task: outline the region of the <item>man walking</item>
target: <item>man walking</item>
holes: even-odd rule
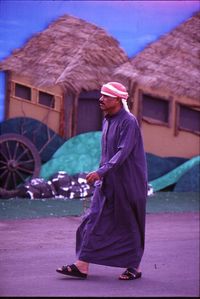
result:
[[[103,85],[101,89],[100,108],[106,114],[103,122],[102,141],[102,154],[99,168],[87,175],[87,183],[95,183],[95,189],[91,204],[91,209],[89,214],[85,216],[76,233],[76,247],[77,261],[71,265],[66,265],[57,269],[57,272],[76,277],[87,278],[89,269],[89,263],[124,268],[126,269],[119,277],[120,280],[133,280],[141,277],[142,273],[140,267],[140,263],[144,252],[145,236],[145,222],[147,187],[147,173],[146,160],[141,133],[137,120],[134,115],[127,111],[128,106],[126,102],[128,95],[125,86],[117,82],[110,82]]]

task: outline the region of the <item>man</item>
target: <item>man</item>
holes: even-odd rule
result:
[[[100,109],[106,114],[103,122],[102,143],[102,152],[100,166],[97,170],[88,174],[87,179],[88,184],[95,183],[95,191],[92,200],[90,213],[86,215],[79,227],[76,234],[76,247],[77,261],[71,265],[67,265],[57,269],[57,272],[68,275],[78,277],[87,278],[89,267],[89,263],[125,268],[127,269],[119,276],[119,280],[130,280],[140,278],[142,273],[139,267],[144,252],[145,230],[145,212],[147,192],[147,171],[145,154],[140,130],[136,118],[128,111],[126,102],[128,95],[125,86],[117,82],[109,82],[101,87]]]

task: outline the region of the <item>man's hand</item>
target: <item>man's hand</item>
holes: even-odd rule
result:
[[[90,183],[88,184],[93,183],[96,181],[101,179],[100,178],[100,177],[97,172],[90,172],[86,177],[87,183]]]

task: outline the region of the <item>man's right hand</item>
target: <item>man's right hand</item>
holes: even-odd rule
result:
[[[90,183],[88,184],[93,183],[96,181],[100,180],[100,177],[98,173],[96,172],[91,172],[89,173],[88,173],[86,177],[87,183]]]

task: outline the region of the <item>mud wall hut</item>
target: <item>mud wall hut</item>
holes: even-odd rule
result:
[[[0,70],[6,71],[6,89],[5,112],[5,119],[22,116],[34,118],[43,122],[56,132],[66,139],[83,132],[101,130],[102,116],[98,106],[99,90],[102,84],[112,79],[112,74],[115,68],[129,60],[126,54],[120,46],[117,40],[110,36],[105,30],[83,20],[69,15],[64,15],[53,22],[43,31],[31,37],[22,48],[14,50],[12,54],[0,63]]]
[[[119,67],[115,71],[116,78],[124,82],[129,89],[130,98],[129,103],[131,110],[137,117],[141,126],[144,137],[145,151],[161,156],[172,156],[189,158],[200,154],[200,54],[200,12],[192,17],[169,33],[160,37],[157,41],[150,44],[141,52]]]

